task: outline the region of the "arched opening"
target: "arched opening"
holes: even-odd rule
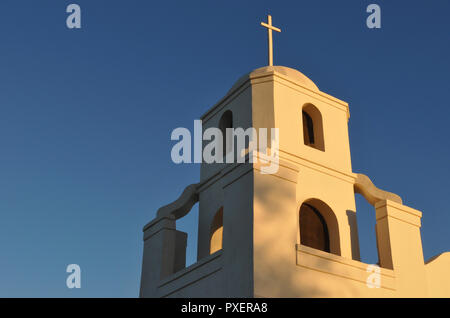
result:
[[[214,217],[211,225],[210,234],[210,254],[212,254],[222,249],[223,235],[223,207],[221,207],[216,213]]]
[[[377,204],[387,200],[394,202],[401,205],[403,204],[401,197],[396,194],[377,188],[367,175],[357,173],[354,185],[356,207],[358,212],[357,223],[359,228],[363,230],[359,232],[364,234],[359,237],[361,256],[361,260],[370,263],[375,263],[377,259],[377,265],[383,268],[393,269],[393,265],[392,254],[389,246],[390,242],[389,232],[383,226],[383,218],[377,219],[378,210]]]
[[[305,145],[314,145],[314,127],[312,119],[309,114],[302,110],[303,127],[304,141]]]
[[[372,264],[379,264],[379,256],[377,239],[376,235],[376,226],[375,209],[361,194],[355,193],[355,200],[357,215],[356,219],[357,223],[358,231],[358,240],[360,252],[360,261],[365,263]]]
[[[187,236],[186,257],[185,268],[197,262],[198,235],[198,231],[199,209],[199,204],[197,201],[192,207],[188,213],[182,217],[176,220],[176,228],[178,231],[185,232]]]
[[[325,152],[324,136],[323,127],[322,116],[320,112],[314,105],[310,104],[305,104],[302,109],[303,136],[305,146],[306,145]]]
[[[219,122],[219,129],[221,130],[223,138],[223,155],[225,155],[231,151],[232,149],[232,136],[233,138],[231,131],[227,132],[227,128],[233,128],[233,116],[231,111],[227,109],[222,115]]]
[[[309,247],[338,255],[340,255],[340,244],[338,223],[335,215],[331,208],[323,202],[317,199],[311,199],[304,202],[300,207],[299,216],[300,244]]]
[[[301,244],[310,247],[321,250],[326,252],[330,252],[330,246],[328,228],[326,223],[323,217],[317,209],[310,205],[306,203],[301,206],[300,213],[300,224]]]

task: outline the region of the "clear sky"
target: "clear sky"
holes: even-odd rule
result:
[[[158,208],[176,199],[186,185],[199,181],[199,166],[172,164],[170,133],[176,127],[193,128],[193,122],[222,97],[241,75],[266,64],[267,33],[259,24],[271,12],[274,24],[284,30],[274,35],[275,64],[296,68],[312,79],[321,90],[349,103],[351,116],[349,124],[353,171],[368,174],[377,186],[399,194],[407,205],[423,211],[422,235],[425,259],[450,249],[449,165],[450,69],[450,2],[441,0],[419,1],[211,1],[1,0],[0,5],[0,296],[31,297],[138,297],[142,251],[142,227],[153,218]],[[363,261],[376,262],[373,208],[357,197],[358,218]],[[178,222],[181,229],[189,232],[188,263],[195,261],[196,212]],[[82,29],[73,31],[66,27],[66,5],[78,3],[82,10]],[[374,2],[381,6],[382,29],[370,31],[366,26],[366,6]],[[66,265],[79,264],[82,271],[82,289],[66,288]]]

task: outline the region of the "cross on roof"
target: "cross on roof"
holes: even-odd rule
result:
[[[268,21],[267,23],[261,22],[261,24],[262,26],[267,28],[268,30],[268,64],[269,66],[273,66],[273,49],[272,30],[273,30],[277,32],[281,32],[281,29],[272,26],[272,19],[271,15],[268,15]]]

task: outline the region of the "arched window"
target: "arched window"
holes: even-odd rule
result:
[[[210,254],[212,254],[222,249],[223,233],[223,207],[221,207],[216,213],[214,217],[211,225],[210,234]]]
[[[300,240],[301,244],[310,247],[321,250],[326,252],[330,252],[330,241],[329,237],[328,228],[325,220],[318,210],[314,207],[308,203],[304,203],[301,207],[300,212]]]
[[[302,112],[303,132],[304,145],[306,145],[325,152],[324,136],[322,118],[320,111],[312,104],[307,104],[303,106]]]
[[[225,111],[220,119],[219,124],[219,129],[221,130],[223,138],[223,155],[225,155],[232,150],[232,139],[231,141],[232,136],[231,132],[227,132],[227,128],[233,128],[233,116],[231,110],[226,110],[228,111]],[[228,145],[227,143],[228,140]]]
[[[312,118],[304,111],[302,111],[303,124],[304,144],[313,146],[314,144],[314,128]]]
[[[299,210],[299,243],[306,246],[317,249],[337,255],[341,255],[339,227],[336,215],[330,207],[324,202],[315,198],[311,198],[305,201],[304,201]]]

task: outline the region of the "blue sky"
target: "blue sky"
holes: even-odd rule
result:
[[[0,297],[134,297],[138,296],[142,248],[142,227],[153,218],[158,208],[176,199],[186,185],[199,181],[199,165],[175,165],[170,159],[170,132],[177,127],[193,128],[193,121],[219,100],[241,75],[266,64],[266,31],[258,24],[271,12],[275,25],[283,29],[283,33],[275,35],[275,64],[296,68],[312,79],[320,89],[349,103],[351,116],[349,124],[353,171],[368,174],[376,185],[399,194],[407,205],[423,211],[422,235],[425,259],[450,249],[450,209],[448,205],[450,170],[449,128],[450,44],[449,1],[425,1],[173,1],[1,0],[0,8]],[[357,196],[361,252],[364,261],[375,262],[374,209]],[[196,211],[178,223],[181,229],[189,232],[188,261],[193,262],[195,253]],[[382,29],[370,31],[365,24],[367,6],[370,2],[380,4],[382,12]],[[69,30],[66,26],[66,5],[78,3],[82,10],[82,30]],[[66,286],[66,265],[78,263],[82,271],[82,288],[69,290]]]

